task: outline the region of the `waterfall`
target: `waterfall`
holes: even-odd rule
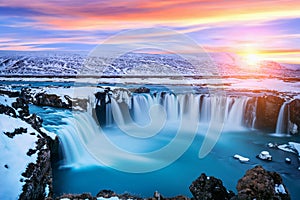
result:
[[[227,125],[230,127],[234,127],[239,126],[240,128],[243,124],[244,115],[245,107],[247,99],[245,98],[239,97],[238,99],[237,97],[233,99],[233,101],[232,103],[232,99],[226,100],[229,101],[227,102],[232,104],[231,108],[228,112]]]
[[[144,151],[150,143],[146,143],[140,147],[140,143],[146,138],[155,139],[160,142],[165,141],[169,141],[170,148],[163,148],[172,152],[180,152],[171,148],[172,141],[176,142],[176,146],[184,148],[185,142],[179,142],[173,138],[177,137],[181,140],[189,139],[189,142],[193,141],[193,134],[187,134],[190,133],[203,134],[203,128],[199,126],[204,124],[206,128],[217,129],[213,126],[225,127],[228,130],[239,130],[243,125],[246,107],[249,98],[243,97],[224,96],[196,94],[185,94],[159,93],[155,95],[151,94],[142,94],[124,95],[119,92],[117,98],[112,98],[111,103],[106,106],[106,127],[101,127],[96,122],[97,118],[91,111],[75,113],[73,117],[65,120],[67,124],[60,130],[59,137],[63,145],[63,149],[65,166],[83,166],[92,164],[99,165],[97,156],[101,155],[101,161],[103,160],[107,163],[115,163],[115,160],[127,162],[131,162],[124,171],[129,170],[129,166],[136,166],[138,160],[145,160],[143,167],[148,168],[147,162],[159,162],[154,150],[152,155],[147,159],[137,155],[124,155],[124,152],[117,149],[117,153],[109,152],[109,149],[115,148],[111,143],[118,142],[122,145],[127,145],[126,148],[132,148]],[[109,137],[117,138],[112,142],[102,143]],[[170,137],[169,139],[161,138],[157,139],[157,137]],[[134,138],[133,144],[131,140],[125,137]],[[143,140],[139,141],[134,141],[138,138]],[[171,156],[179,156],[175,154]]]
[[[256,98],[254,107],[252,111],[252,119],[251,128],[254,129],[255,129],[256,117],[256,112],[258,101]]]
[[[289,103],[288,105],[289,101],[288,103],[287,101],[283,103],[281,107],[278,115],[276,127],[276,131],[274,132],[279,133],[288,133],[288,129],[289,115]]]

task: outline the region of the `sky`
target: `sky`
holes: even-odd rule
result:
[[[37,51],[49,50],[60,51],[92,51],[98,44],[109,43],[109,39],[123,32],[140,29],[162,28],[167,30],[171,30],[184,35],[192,40],[209,52],[230,52],[251,57],[288,63],[300,63],[300,0],[257,0],[245,1],[223,0],[150,0],[88,0],[84,1],[34,0],[27,1],[9,0],[0,0],[0,50]],[[154,37],[151,31],[138,37],[142,42]],[[156,37],[157,43],[164,37]],[[188,45],[184,50],[189,52]],[[174,40],[173,45],[178,41]],[[127,38],[127,42],[131,41]]]

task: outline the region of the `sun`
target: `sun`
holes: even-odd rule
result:
[[[255,53],[248,53],[244,55],[245,60],[246,64],[252,68],[259,68],[260,64],[262,60],[261,56],[259,54]]]

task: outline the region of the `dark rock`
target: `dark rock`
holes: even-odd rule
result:
[[[16,110],[19,109],[19,111],[18,112],[20,117],[22,118],[29,115],[29,107],[27,103],[24,99],[20,98],[18,98],[15,100],[17,101],[12,103],[12,107],[16,109]]]
[[[62,101],[59,96],[58,96],[54,94],[39,93],[35,95],[35,101],[33,102],[35,105],[42,106],[48,106],[60,108],[70,108],[70,106],[63,102]]]
[[[62,199],[63,198],[67,198],[73,200],[87,200],[85,199],[91,200],[95,200],[97,199],[90,194],[88,193],[84,193],[82,194],[77,194],[79,195],[73,194],[66,194],[56,198],[58,200]]]
[[[298,134],[300,134],[300,100],[298,99],[296,99],[294,100],[289,103],[290,113],[290,121],[295,124],[297,125],[298,129]]]
[[[252,128],[253,122],[256,115],[256,106],[257,98],[252,98],[248,100],[245,108],[244,121],[243,123],[248,127]]]
[[[27,153],[28,156],[30,156],[36,153],[37,150],[31,149],[29,149]]]
[[[3,106],[5,105],[0,104],[0,114],[3,114],[14,117],[15,118],[17,116],[16,111],[12,108],[8,106]]]
[[[9,168],[7,164],[5,164],[4,167],[8,169]]]
[[[29,178],[33,173],[35,169],[35,164],[33,163],[29,163],[27,167],[25,172],[22,173],[22,176],[26,178]]]
[[[111,190],[104,190],[106,189],[102,190],[99,192],[98,193],[96,196],[98,197],[109,198],[116,196],[117,196],[117,194]]]
[[[13,131],[15,132],[5,132],[3,133],[9,137],[9,138],[13,138],[15,135],[22,134],[27,132],[27,129],[22,127],[18,128],[17,128]]]
[[[26,171],[21,175],[26,178],[27,178],[24,185],[22,189],[22,193],[20,194],[19,199],[23,200],[24,199],[45,199],[45,188],[47,184],[49,187],[49,191],[48,198],[51,198],[53,194],[52,183],[52,173],[50,155],[50,149],[48,148],[43,148],[36,151],[38,152],[37,161],[36,163],[31,163],[27,166]],[[47,139],[43,138],[39,139],[42,140],[48,141]]]
[[[244,200],[253,199],[261,200],[268,199],[282,199],[286,200],[290,199],[289,193],[283,183],[281,178],[279,174],[275,172],[271,172],[267,171],[260,166],[257,166],[252,169],[248,170],[244,176],[239,180],[236,189],[237,187],[238,195],[238,199]],[[278,185],[282,184],[287,194],[280,194],[275,192],[275,184],[279,184]]]
[[[78,107],[86,111],[87,110],[88,100],[89,99],[84,99],[72,98],[67,95],[64,96],[64,97],[68,102],[68,106],[66,107],[71,108],[75,110],[78,110]]]
[[[140,88],[135,88],[130,90],[131,92],[136,93],[150,93],[150,89],[145,87],[138,87]]]
[[[0,89],[0,94],[3,94],[8,96],[9,97],[19,97],[20,96],[20,92],[18,91],[13,91],[2,89]]]
[[[189,188],[193,196],[196,200],[216,200],[214,199],[222,200],[226,200],[231,198],[233,196],[229,196],[233,193],[228,193],[221,180],[214,177],[207,177],[203,172],[200,177],[199,177],[193,182]]]
[[[30,115],[24,118],[24,119],[27,123],[31,124],[31,126],[35,129],[39,131],[39,130],[42,126],[42,124],[43,120],[38,116],[34,113]]]
[[[257,101],[256,114],[256,119],[255,128],[263,130],[270,132],[275,132],[277,120],[280,108],[284,101],[282,98],[275,96],[266,96],[262,97],[258,97]]]
[[[125,194],[117,195],[117,196],[119,199],[126,200],[130,199],[135,200],[144,200],[142,198],[132,195],[128,193],[123,193]]]

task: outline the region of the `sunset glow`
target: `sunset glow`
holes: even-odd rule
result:
[[[245,57],[245,61],[248,65],[249,66],[252,68],[258,68],[260,63],[262,60],[261,56],[257,54],[253,53],[248,53],[250,54],[246,54]]]
[[[1,36],[0,43],[0,50],[79,50],[90,51],[98,44],[110,37],[122,31],[141,28],[161,27],[171,29],[185,34],[197,42],[200,46],[205,46],[215,52],[220,50],[240,54],[246,45],[259,46],[258,53],[246,53],[247,62],[253,64],[259,60],[272,60],[291,63],[300,63],[300,9],[300,2],[295,0],[249,1],[219,1],[191,0],[161,1],[157,0],[151,1],[137,1],[133,0],[121,1],[117,0],[109,1],[90,1],[86,2],[72,1],[42,1],[32,0],[29,5],[16,0],[11,1],[0,1],[0,32]]]

